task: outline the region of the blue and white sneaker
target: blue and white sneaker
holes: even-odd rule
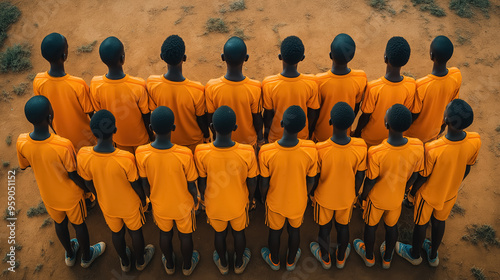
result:
[[[167,262],[166,258],[163,253],[162,256],[162,263],[164,267],[167,274],[168,275],[173,275],[175,272],[175,255],[173,251],[172,250],[173,267],[171,269],[167,267]]]
[[[184,269],[183,267],[183,275],[187,276],[191,275],[198,263],[200,258],[200,255],[198,251],[194,250],[193,251],[191,261],[191,267],[188,269]]]
[[[382,259],[382,267],[385,269],[389,269],[391,264],[394,252],[394,249],[393,252],[391,254],[390,260],[388,261],[385,260],[386,247],[386,243],[385,241],[381,244],[380,248],[380,252]]]
[[[106,248],[106,244],[103,242],[98,242],[90,247],[90,256],[91,256],[90,260],[86,261],[82,258],[81,261],[81,267],[84,268],[88,268],[95,260],[97,258],[104,253],[104,252]]]
[[[356,239],[353,241],[353,245],[354,247],[356,252],[360,255],[364,262],[367,267],[371,267],[375,265],[375,258],[369,259],[366,258],[366,254],[365,243],[360,239]]]
[[[398,255],[405,259],[413,265],[418,265],[422,262],[422,258],[420,255],[420,257],[416,259],[411,256],[411,253],[412,245],[406,244],[400,242],[396,242],[395,250]]]
[[[70,267],[74,266],[74,265],[76,261],[77,252],[79,248],[79,244],[77,239],[75,238],[74,238],[70,240],[70,244],[72,248],[73,252],[73,256],[74,257],[70,258],[67,256],[67,252],[65,252],[65,261],[66,265]]]
[[[288,264],[288,262],[287,261],[286,267],[287,271],[292,271],[294,270],[299,259],[301,255],[301,250],[299,247],[295,256],[293,264]],[[288,251],[287,253],[287,260],[288,258]]]
[[[216,250],[214,250],[213,255],[213,260],[219,270],[222,275],[227,275],[229,270],[228,263],[225,267],[221,265],[220,258]],[[226,262],[228,259],[228,254],[226,251]]]
[[[436,254],[436,258],[432,259],[430,258],[431,254],[431,241],[427,239],[426,238],[423,244],[423,249],[426,251],[427,255],[427,259],[431,267],[437,267],[439,264],[439,259],[437,251]]]
[[[235,260],[234,269],[236,274],[242,274],[247,266],[251,257],[251,252],[249,248],[245,248],[243,255],[243,262],[241,266],[239,267],[236,266],[236,252],[234,255],[234,262]]]
[[[311,252],[315,257],[322,265],[323,268],[326,269],[330,269],[331,267],[331,258],[332,257],[328,256],[328,262],[325,262],[322,257],[321,252],[320,246],[318,242],[311,242],[310,245],[310,250]]]
[[[280,269],[280,263],[274,264],[271,258],[271,256],[269,248],[265,247],[264,246],[261,250],[261,255],[265,262],[270,266],[272,270],[277,271]]]
[[[124,266],[123,263],[122,259],[120,257],[120,262],[121,270],[124,272],[129,272],[131,268],[131,252],[129,247],[126,247],[126,252],[127,258],[129,263],[128,266]]]

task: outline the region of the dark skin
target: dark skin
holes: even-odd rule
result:
[[[332,60],[332,64],[331,71],[333,74],[341,76],[349,74],[351,71],[352,70],[348,67],[347,63],[339,63],[334,60],[333,55],[330,51],[329,55],[331,60]],[[359,111],[360,103],[356,103],[355,105],[354,112],[356,116],[358,112]]]
[[[175,65],[171,64],[167,64],[168,70],[163,76],[166,79],[170,81],[177,82],[182,82],[186,79],[183,75],[183,71],[182,69],[183,63],[187,60],[187,56],[185,55],[184,54],[183,58],[179,64]],[[207,114],[205,114],[201,116],[196,116],[196,120],[199,127],[203,134],[204,139],[205,138],[209,138],[210,136],[207,120]],[[164,55],[160,54],[161,59],[163,60],[163,56]]]

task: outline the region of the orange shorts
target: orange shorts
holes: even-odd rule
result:
[[[249,224],[248,208],[248,204],[243,214],[240,216],[236,218],[229,221],[218,220],[216,219],[211,219],[207,217],[207,222],[213,227],[216,232],[221,232],[227,229],[228,223],[230,223],[233,230],[238,231],[244,230]]]
[[[124,225],[130,230],[134,231],[140,229],[144,225],[146,221],[143,209],[141,205],[136,212],[132,217],[113,217],[106,215],[103,211],[103,215],[108,226],[114,233],[118,232],[122,229]]]
[[[328,209],[322,206],[316,202],[314,202],[314,221],[320,225],[324,225],[328,223],[335,217],[335,221],[340,224],[345,225],[349,224],[352,214],[353,205],[349,208],[340,210],[334,210]]]
[[[427,203],[423,198],[419,192],[417,192],[414,205],[414,223],[417,225],[424,225],[428,223],[432,214],[438,221],[443,221],[447,220],[456,201],[457,196],[445,202],[443,208],[439,210],[436,209]]]
[[[195,210],[193,209],[189,215],[184,218],[180,219],[171,219],[163,218],[157,215],[156,216],[153,210],[153,216],[155,223],[162,231],[167,232],[171,231],[175,222],[178,231],[184,234],[188,234],[194,232],[196,228],[196,221]]]
[[[374,206],[368,197],[366,203],[366,205],[363,214],[364,223],[370,226],[374,226],[378,224],[382,216],[386,225],[391,227],[397,224],[401,213],[401,204],[397,209],[389,210],[380,209]]]
[[[269,209],[269,208],[266,203],[266,213],[265,222],[267,226],[273,230],[279,230],[283,228],[285,224],[285,221],[288,220],[288,223],[294,228],[299,228],[303,222],[303,215],[300,217],[291,219]]]
[[[62,223],[67,216],[70,223],[77,225],[82,224],[85,220],[87,216],[87,211],[85,201],[83,197],[72,209],[66,211],[62,211],[54,209],[46,205],[45,205],[47,212],[52,219],[58,224]]]

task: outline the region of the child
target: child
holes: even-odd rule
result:
[[[414,117],[416,118],[416,113],[420,113],[421,103],[415,93],[416,84],[414,79],[400,74],[402,66],[406,65],[410,56],[410,47],[407,41],[401,37],[392,37],[387,44],[384,56],[385,63],[387,64],[385,76],[376,80],[369,82],[367,88],[361,107],[362,112],[354,135],[364,139],[369,147],[380,144],[386,137],[387,131],[384,125],[384,117],[388,109],[393,105],[397,103],[402,104],[415,113]]]
[[[138,146],[145,144],[155,137],[149,130],[149,126],[150,112],[148,107],[149,99],[146,89],[146,85],[143,79],[126,75],[123,71],[123,66],[125,58],[124,46],[118,38],[114,37],[108,37],[100,45],[99,52],[102,62],[108,66],[108,74],[101,76],[96,76],[91,80],[90,90],[95,110],[106,109],[118,117],[116,125],[118,130],[114,140],[117,148],[131,152],[133,154]]]
[[[55,112],[53,124],[53,128],[59,136],[69,139],[73,144],[77,151],[84,146],[95,145],[96,141],[90,130],[89,123],[94,110],[90,97],[88,87],[83,79],[70,75],[65,72],[64,66],[68,53],[68,46],[66,38],[60,34],[56,33],[51,33],[44,38],[41,45],[42,56],[50,63],[50,69],[46,72],[38,73],[33,82],[33,86],[34,94],[46,96],[50,101]]]
[[[105,220],[112,232],[112,238],[113,244],[120,258],[121,269],[124,273],[130,271],[131,265],[131,253],[125,242],[125,232],[128,227],[135,253],[136,265],[137,270],[142,271],[150,261],[154,253],[154,246],[150,244],[144,247],[144,240],[142,232],[142,226],[145,222],[143,210],[145,204],[145,197],[143,189],[139,181],[134,156],[130,153],[114,147],[112,135],[116,133],[115,118],[112,113],[106,110],[100,110],[93,115],[90,124],[91,129],[98,141],[97,145],[93,147],[83,147],[77,155],[78,167],[78,173],[84,179],[87,186],[97,197]]]
[[[365,72],[361,70],[355,70],[348,68],[347,63],[351,61],[354,56],[356,46],[352,38],[348,35],[343,33],[336,36],[331,45],[330,57],[332,60],[332,68],[327,72],[316,75],[318,84],[320,108],[319,114],[314,133],[314,139],[321,142],[326,141],[331,135],[331,129],[329,124],[331,108],[338,102],[342,101],[348,103],[354,111],[354,114],[357,115],[360,103],[366,88],[367,80]]]
[[[301,74],[297,70],[298,63],[304,59],[304,46],[301,40],[295,36],[289,36],[282,41],[281,48],[281,53],[277,56],[282,62],[283,66],[283,70],[280,74],[266,77],[263,82],[263,94],[264,122],[265,130],[264,137],[267,142],[271,143],[280,139],[283,133],[283,129],[280,125],[284,111],[292,105],[297,105],[301,107],[303,111],[307,113],[306,125],[298,134],[298,138],[303,139],[310,139],[315,126],[316,116],[316,110],[320,107],[318,99],[318,86],[314,75]]]
[[[236,275],[243,273],[251,257],[251,252],[246,246],[245,230],[249,222],[248,213],[249,201],[252,201],[256,186],[258,173],[258,168],[254,150],[252,146],[239,143],[231,139],[231,133],[237,129],[235,112],[227,106],[221,106],[214,113],[210,127],[217,133],[214,143],[200,145],[196,148],[195,155],[196,165],[200,176],[198,184],[201,197],[205,202],[208,223],[215,229],[215,250],[213,254],[213,259],[221,274],[228,275],[228,254],[226,250],[226,238],[229,224],[230,224],[234,241],[234,267]]]
[[[261,248],[261,255],[268,265],[274,270],[280,270],[279,250],[280,246],[280,237],[286,221],[288,234],[289,235],[286,267],[288,271],[293,271],[301,254],[299,246],[300,240],[300,229],[307,204],[308,195],[314,183],[314,178],[317,174],[317,165],[318,157],[315,145],[312,141],[297,139],[297,134],[305,128],[307,120],[304,111],[298,106],[291,106],[284,112],[281,122],[283,129],[283,134],[280,140],[271,144],[264,145],[259,152],[259,164],[262,178],[261,185],[262,198],[266,206],[266,224],[269,228],[268,247]]]
[[[243,75],[242,70],[243,64],[248,60],[247,47],[243,40],[237,37],[231,37],[224,45],[224,52],[221,56],[222,60],[226,62],[227,70],[225,76],[211,80],[207,83],[205,88],[208,117],[209,122],[211,122],[212,115],[218,107],[225,105],[233,109],[237,115],[236,118],[238,130],[234,131],[233,136],[234,141],[243,144],[256,145],[258,140],[262,145],[264,141],[262,129],[263,122],[262,119],[261,96],[261,82],[251,79]]]
[[[396,252],[411,263],[417,265],[421,263],[420,249],[422,246],[427,255],[427,260],[431,266],[435,267],[439,265],[438,248],[444,235],[446,221],[456,201],[459,188],[461,183],[469,174],[471,166],[475,164],[481,144],[479,133],[463,131],[473,123],[473,111],[469,104],[460,99],[455,99],[447,105],[444,115],[444,124],[449,127],[446,135],[425,145],[425,169],[421,172],[411,190],[409,198],[416,197],[415,201],[413,241],[413,246],[397,242],[396,247]],[[432,227],[431,241],[425,239],[427,226],[430,219]]]
[[[86,188],[82,179],[76,171],[75,149],[69,140],[49,132],[49,127],[52,122],[54,114],[49,100],[44,96],[34,96],[28,100],[25,106],[25,114],[28,121],[33,124],[34,128],[33,132],[20,135],[17,141],[17,155],[19,162],[19,167],[23,170],[31,166],[33,169],[40,193],[48,213],[55,223],[55,229],[58,237],[65,250],[65,262],[68,267],[75,264],[77,251],[81,247],[83,251],[81,261],[81,267],[88,268],[105,250],[106,246],[104,242],[100,242],[90,247],[88,230],[85,221],[87,211],[84,199],[84,192]],[[68,230],[68,220],[73,226],[76,232],[77,239],[70,239],[70,234]]]
[[[443,123],[442,118],[446,105],[454,99],[458,98],[462,79],[461,73],[459,69],[455,67],[447,68],[446,65],[453,53],[453,44],[446,36],[438,36],[432,42],[430,48],[430,57],[433,62],[433,68],[432,73],[422,78],[417,80],[417,93],[420,100],[422,100],[422,108],[418,118],[412,125],[406,134],[410,137],[420,138],[424,143],[436,139],[439,134],[443,132],[446,125]]]
[[[355,200],[365,176],[367,148],[366,143],[361,138],[352,138],[348,136],[349,129],[356,117],[351,106],[344,102],[339,102],[333,106],[329,123],[333,126],[333,134],[327,141],[316,144],[318,152],[319,166],[321,170],[319,176],[319,183],[314,193],[315,220],[319,225],[318,242],[311,242],[310,247],[312,253],[321,263],[324,269],[331,268],[330,247],[330,235],[333,220],[335,216],[335,227],[337,231],[337,237],[336,264],[337,268],[342,269],[351,250],[349,242],[349,224]]]
[[[167,274],[172,275],[175,271],[175,265],[172,244],[174,220],[177,227],[183,259],[183,275],[191,275],[199,260],[199,253],[193,250],[192,232],[196,229],[196,221],[194,213],[194,209],[198,201],[197,194],[196,180],[198,176],[192,153],[189,148],[170,143],[171,133],[177,128],[174,124],[174,113],[168,107],[160,106],[151,113],[151,126],[156,135],[156,139],[153,143],[141,146],[136,151],[136,159],[140,176],[144,187],[146,196],[150,198],[155,222],[160,229],[160,246],[163,253],[162,261]]]
[[[382,257],[382,265],[384,269],[389,269],[398,235],[397,223],[401,212],[401,206],[406,189],[413,184],[417,173],[423,170],[423,160],[424,154],[422,142],[418,139],[403,137],[403,132],[410,127],[412,120],[411,112],[401,104],[395,104],[388,109],[384,119],[385,125],[389,132],[388,138],[379,145],[369,148],[367,160],[368,164],[367,176],[360,199],[364,206],[363,218],[365,223],[364,236],[364,242],[358,238],[353,241],[354,248],[364,261],[366,266],[371,267],[376,263],[373,253],[377,226],[382,216],[386,231],[385,240],[380,247],[380,253]]]
[[[171,35],[162,43],[160,58],[168,64],[168,72],[163,75],[151,75],[147,81],[147,88],[151,98],[150,107],[151,112],[159,106],[165,106],[170,107],[176,117],[178,125],[176,130],[171,132],[172,142],[176,144],[188,147],[194,152],[196,145],[209,141],[207,140],[210,136],[206,119],[206,108],[205,103],[204,88],[202,84],[198,82],[192,81],[184,77],[182,71],[182,66],[186,59],[184,42],[181,37],[175,35]]]

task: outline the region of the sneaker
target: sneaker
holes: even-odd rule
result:
[[[131,252],[129,247],[126,247],[126,253],[129,263],[127,266],[124,266],[121,257],[120,260],[121,270],[124,272],[129,272],[131,268]]]
[[[367,267],[371,267],[374,266],[375,262],[375,258],[371,259],[367,259],[366,256],[365,244],[364,243],[361,239],[356,239],[353,241],[353,245],[354,247],[356,252],[360,255],[364,262]]]
[[[315,242],[311,242],[310,245],[310,250],[311,252],[315,257],[322,265],[323,268],[326,269],[330,269],[331,267],[331,260],[330,255],[328,262],[325,262],[322,257],[320,248],[319,243]]]
[[[195,250],[193,250],[191,261],[191,267],[188,269],[184,269],[183,267],[183,275],[187,276],[191,275],[198,263],[200,258],[199,252]]]
[[[431,241],[427,239],[426,238],[423,244],[423,249],[426,251],[427,255],[427,259],[431,267],[437,267],[439,264],[439,260],[438,253],[436,253],[436,258],[432,259],[430,258],[431,254]]]
[[[76,261],[77,252],[79,248],[79,244],[77,239],[75,238],[74,238],[70,240],[70,244],[73,251],[73,256],[74,257],[70,258],[67,256],[67,252],[65,252],[65,261],[66,265],[70,267],[74,266],[74,265]]]
[[[396,242],[395,250],[397,254],[408,261],[412,264],[414,265],[418,265],[422,262],[422,258],[421,255],[418,259],[414,259],[411,255],[411,253],[412,245],[406,244],[400,242]]]
[[[220,258],[216,250],[214,250],[213,255],[213,260],[222,275],[227,275],[229,270],[228,265],[225,266],[225,267],[221,265]],[[228,254],[226,251],[226,262],[228,259]]]
[[[280,269],[280,265],[279,261],[278,264],[274,264],[271,258],[271,256],[269,248],[265,247],[264,246],[261,250],[261,255],[262,257],[269,266],[270,266],[272,270],[277,271]]]
[[[149,263],[151,261],[154,254],[155,250],[154,246],[152,244],[148,244],[144,249],[144,263],[141,265],[139,265],[136,261],[136,269],[139,271],[141,271],[145,269],[145,268]]]
[[[302,249],[298,248],[294,261],[294,263],[289,265],[287,261],[286,266],[287,271],[292,271],[294,270],[299,259],[301,255],[301,250]],[[287,253],[287,260],[288,258],[288,251]]]
[[[351,244],[350,246],[349,242],[345,252],[344,259],[341,261],[338,260],[336,256],[336,267],[339,269],[343,269],[345,265],[346,259],[349,257],[351,249]]]
[[[251,252],[249,248],[245,248],[243,255],[243,262],[241,266],[239,267],[236,266],[236,253],[234,254],[234,258],[235,262],[234,269],[236,274],[242,274],[247,266],[251,257]]]
[[[106,248],[106,244],[103,242],[99,242],[90,247],[90,255],[91,257],[89,261],[84,261],[82,257],[81,262],[81,267],[86,268],[90,267],[90,265],[94,262],[96,258],[103,254]]]
[[[164,254],[162,254],[162,263],[164,267],[167,274],[169,275],[173,275],[175,272],[175,255],[173,251],[172,250],[173,267],[174,268],[169,269],[167,266],[167,262],[166,258]]]
[[[391,254],[390,260],[388,261],[385,260],[384,255],[385,257],[386,247],[386,243],[385,241],[381,244],[380,248],[380,252],[382,259],[382,267],[385,269],[389,269],[391,264],[394,252],[394,250]]]

